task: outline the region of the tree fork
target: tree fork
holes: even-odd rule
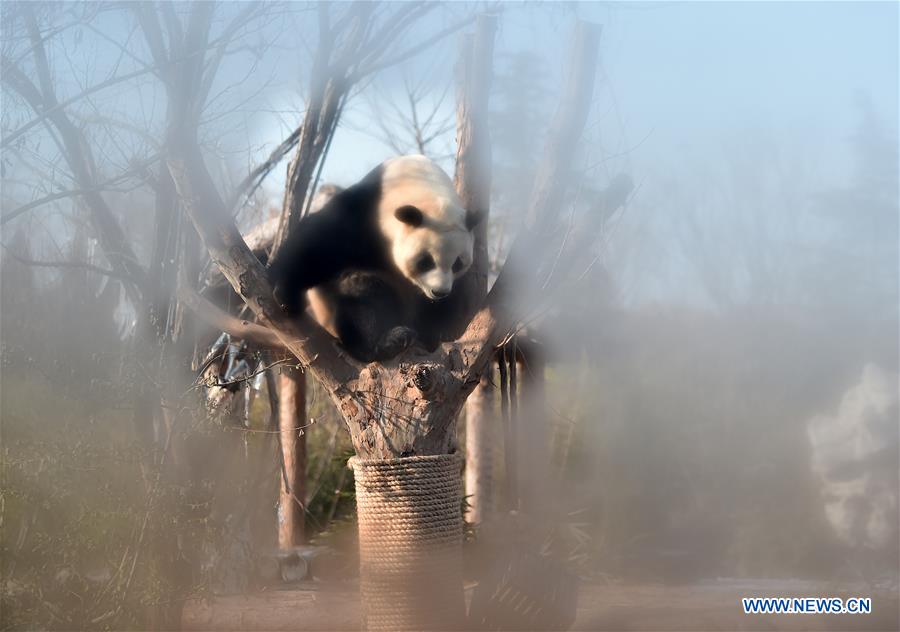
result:
[[[362,366],[341,352],[331,337],[306,315],[289,321],[273,299],[265,271],[243,241],[212,182],[196,146],[185,148],[182,144],[169,160],[169,167],[187,210],[213,259],[264,326],[273,329],[279,339],[323,384],[347,423],[358,455],[364,458],[394,458],[412,455],[447,454],[457,451],[455,420],[470,392],[475,388],[497,344],[509,331],[515,321],[509,302],[508,264],[481,308],[458,341],[446,344],[430,355],[413,348],[391,362]],[[536,246],[529,237],[552,211],[563,190],[562,174],[566,169],[566,154],[583,128],[590,102],[597,55],[598,27],[580,22],[576,31],[572,65],[548,143],[523,236],[513,245],[513,255]],[[474,183],[466,177],[459,185],[465,199]],[[514,262],[521,264],[525,256],[519,253]]]

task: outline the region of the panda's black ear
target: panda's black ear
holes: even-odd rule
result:
[[[471,231],[481,222],[484,216],[482,212],[476,210],[466,209],[465,223],[467,230]]]
[[[424,221],[424,217],[420,209],[411,205],[407,205],[399,207],[395,210],[394,215],[396,219],[403,223],[413,227],[418,227],[422,225]]]

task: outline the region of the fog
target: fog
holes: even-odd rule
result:
[[[900,251],[898,7],[893,3],[317,3],[199,4],[5,2],[2,6],[0,366],[2,629],[342,629],[359,624],[354,476],[345,465],[355,446],[328,390],[307,372],[303,439],[304,503],[291,547],[280,540],[279,490],[291,466],[278,429],[275,385],[295,358],[223,333],[182,293],[186,287],[241,322],[255,317],[211,260],[176,167],[191,161],[172,149],[192,142],[211,178],[196,198],[221,197],[220,227],[232,217],[256,255],[277,244],[290,164],[299,146],[310,153],[299,200],[316,211],[322,184],[351,185],[391,155],[424,152],[454,177],[461,51],[480,14],[497,15],[487,121],[492,163],[487,274],[492,284],[529,220],[528,212],[570,65],[569,49],[579,20],[603,25],[587,119],[559,169],[559,189],[534,256],[509,269],[518,351],[544,367],[537,388],[531,368],[518,375],[518,415],[504,414],[500,394],[490,403],[484,457],[493,483],[484,500],[466,491],[481,524],[467,524],[463,555],[467,588],[491,575],[490,561],[512,545],[553,560],[577,606],[576,629],[797,629],[797,620],[742,616],[739,596],[872,596],[873,616],[839,619],[840,629],[897,629],[900,581]],[[461,453],[469,432],[463,413],[458,427]]]

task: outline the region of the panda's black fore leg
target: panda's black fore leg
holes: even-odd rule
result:
[[[303,297],[304,292],[293,287],[285,283],[278,283],[273,289],[273,296],[275,300],[284,310],[290,317],[296,317],[302,312],[305,307],[305,301]]]
[[[418,342],[418,338],[416,332],[412,328],[403,326],[398,326],[389,330],[378,344],[376,348],[376,355],[378,359],[385,360],[395,357]]]

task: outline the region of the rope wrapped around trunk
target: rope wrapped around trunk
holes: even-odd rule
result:
[[[459,630],[464,624],[464,603],[462,579],[461,459],[456,455],[438,455],[379,460],[350,459],[349,466],[354,470],[359,524],[360,586],[364,622],[367,630]]]

